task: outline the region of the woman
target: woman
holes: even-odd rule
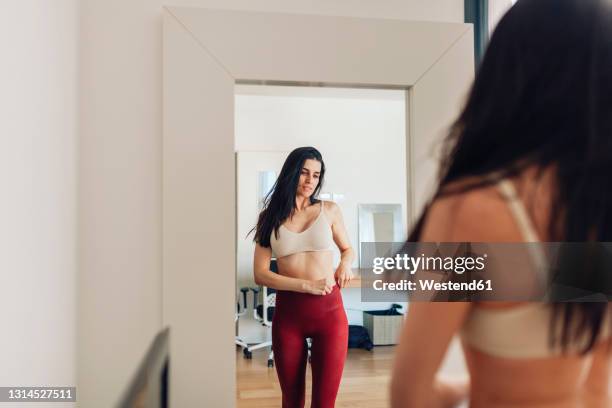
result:
[[[519,0],[502,19],[493,35],[465,107],[446,141],[447,149],[437,192],[421,217],[408,241],[443,242],[612,241],[612,32],[612,11],[607,0]],[[574,303],[460,302],[456,303],[412,303],[398,346],[391,388],[392,407],[452,407],[468,396],[471,406],[491,408],[578,407],[610,407],[612,352],[610,336],[612,314],[609,303]],[[469,384],[451,384],[436,380],[436,373],[454,334],[460,334],[470,376]],[[603,280],[610,271],[593,271]],[[587,273],[580,269],[571,273]]]
[[[339,289],[345,287],[352,278],[351,266],[354,256],[344,225],[339,207],[332,202],[325,202],[316,198],[324,181],[325,167],[321,154],[314,147],[300,147],[290,153],[271,192],[268,196],[255,228],[254,276],[256,284],[277,289],[275,312],[272,327],[272,343],[277,372],[282,391],[282,407],[292,408],[304,406],[307,353],[306,338],[312,338],[311,356],[312,378],[312,407],[334,407],[348,347],[348,324]],[[334,242],[342,253],[339,266],[333,270],[333,249]],[[277,261],[278,274],[270,271],[270,262],[274,253]]]

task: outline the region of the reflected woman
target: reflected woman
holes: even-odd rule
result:
[[[305,380],[307,360],[307,337],[312,339],[311,357],[312,377],[312,408],[334,407],[346,357],[348,342],[348,323],[339,288],[345,287],[352,278],[351,266],[354,258],[354,253],[349,242],[340,209],[335,203],[317,199],[324,180],[325,166],[320,152],[312,147],[300,147],[291,152],[287,158],[272,190],[267,197],[255,228],[254,277],[256,284],[276,289],[276,305],[272,327],[272,344],[276,368],[282,392],[282,406],[286,408],[303,407],[305,402]],[[334,243],[342,253],[339,267],[333,268],[333,255]],[[278,273],[270,272],[270,263],[273,253],[277,259]]]

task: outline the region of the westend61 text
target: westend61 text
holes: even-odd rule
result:
[[[416,282],[407,280],[402,280],[398,282],[384,282],[381,280],[375,280],[373,283],[373,289],[380,291],[386,290],[397,291],[413,291],[418,290],[429,291],[433,290],[438,291],[493,291],[491,280],[474,280],[470,282],[438,282],[432,279],[429,280],[418,280],[418,287]]]

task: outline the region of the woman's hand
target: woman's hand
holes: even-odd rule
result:
[[[315,295],[326,295],[332,292],[335,281],[330,278],[322,278],[324,279],[312,280],[306,281],[304,285],[304,292]]]
[[[346,287],[353,277],[351,266],[343,262],[341,262],[336,270],[334,276],[337,283],[340,288]]]

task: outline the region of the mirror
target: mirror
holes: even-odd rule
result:
[[[360,204],[358,207],[358,214],[359,240],[358,244],[359,262],[359,267],[364,268],[372,265],[364,265],[362,254],[362,243],[372,243],[377,242],[381,243],[388,242],[403,242],[406,238],[406,230],[402,218],[402,204]]]
[[[263,207],[265,198],[273,188],[277,176],[277,172],[273,170],[266,170],[262,171],[259,171],[259,175],[258,179],[259,183],[258,196],[258,208],[261,210]]]
[[[256,119],[246,128],[241,126],[236,88],[243,85],[302,85],[353,87],[365,92],[374,88],[398,91],[406,102],[402,113],[405,117],[402,141],[389,151],[403,156],[404,195],[410,202],[410,218],[419,213],[427,199],[429,186],[435,178],[435,159],[428,155],[437,138],[457,115],[473,77],[474,67],[472,26],[461,23],[412,21],[233,11],[169,6],[164,8],[163,99],[163,292],[163,324],[173,326],[171,393],[171,404],[178,406],[234,406],[237,393],[242,396],[241,380],[236,383],[237,372],[244,379],[260,379],[267,375],[245,373],[234,362],[235,347],[233,340],[236,287],[236,245],[238,239],[249,241],[239,230],[242,204],[236,202],[236,155],[245,152],[288,152],[297,146],[316,145],[331,164],[327,193],[345,195],[338,203],[347,206],[343,216],[357,224],[357,208],[347,203],[402,203],[401,199],[381,196],[401,186],[395,183],[391,188],[381,183],[366,187],[382,192],[373,198],[352,195],[345,186],[330,188],[336,169],[345,169],[350,176],[347,183],[359,186],[362,178],[371,176],[363,167],[374,152],[388,147],[358,148],[354,135],[365,131],[370,139],[379,139],[385,128],[373,129],[361,127],[360,115],[352,115],[339,128],[323,127],[329,121],[308,115],[299,120],[291,120],[293,127],[285,127],[294,111],[253,106]],[[276,127],[284,137],[275,145],[269,145],[265,126]],[[213,200],[210,186],[203,179],[212,175],[215,183]],[[201,311],[212,311],[204,324],[199,324]],[[257,195],[255,191],[251,200],[257,214]],[[358,236],[353,234],[350,242],[357,247]],[[256,171],[252,183],[256,191],[258,183]],[[364,48],[375,38],[377,46]],[[352,310],[347,310],[349,321],[354,318]],[[292,90],[315,89],[292,86]],[[339,164],[351,158],[350,166]],[[373,111],[383,106],[374,102]],[[213,280],[215,290],[207,290]],[[347,307],[351,300],[347,290]]]

